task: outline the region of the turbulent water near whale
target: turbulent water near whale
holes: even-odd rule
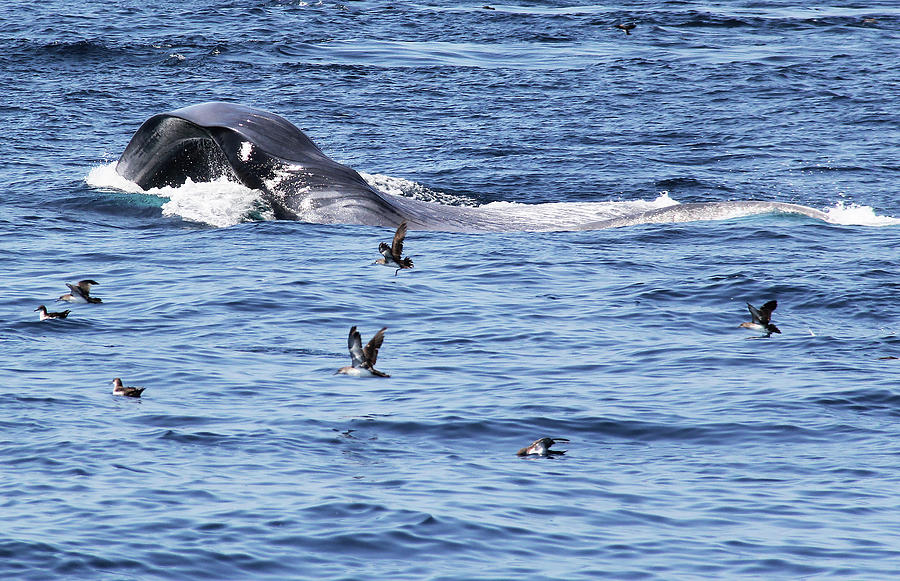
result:
[[[0,108],[6,138],[0,141],[0,235],[6,293],[0,343],[2,435],[0,574],[4,579],[499,579],[896,578],[900,573],[900,435],[897,178],[900,9],[890,2],[799,8],[784,1],[650,2],[610,6],[557,1],[503,4],[261,1],[146,4],[127,0],[76,7],[56,1],[22,4],[0,22],[0,61],[9,81]],[[213,100],[275,112],[297,126],[331,158],[358,171],[371,187],[404,203],[433,202],[499,219],[505,232],[409,231],[403,248],[416,267],[399,272],[373,264],[394,228],[319,220],[281,220],[265,193],[223,176],[145,190],[115,173],[116,163],[137,128],[152,115]],[[346,336],[354,325],[366,339],[387,326],[377,366],[391,378],[358,379],[333,373],[350,362]],[[777,334],[764,338],[739,326],[758,307],[775,298]],[[91,279],[99,305],[56,302],[71,282]],[[544,436],[569,439],[553,446],[565,455],[518,457],[516,451]],[[112,395],[114,377],[146,389],[139,399]],[[38,321],[41,306],[71,313],[65,320]],[[781,203],[811,208],[812,215],[771,210]]]

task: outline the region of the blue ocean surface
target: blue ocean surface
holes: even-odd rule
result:
[[[649,0],[627,4],[342,1],[48,2],[6,4],[0,23],[0,67],[6,80],[0,105],[0,254],[5,292],[0,329],[0,579],[393,579],[895,579],[900,577],[900,205],[897,194],[900,171],[900,7],[888,0],[798,6],[783,0]],[[533,217],[560,225],[545,232],[463,233],[410,230],[404,247],[416,268],[398,273],[373,263],[392,228],[276,220],[259,192],[222,179],[146,191],[118,176],[114,164],[142,122],[155,114],[207,101],[223,101],[271,110],[305,131],[324,152],[390,194]],[[829,220],[772,212],[571,232],[572,222],[675,204],[741,200],[797,203],[826,212]],[[353,325],[367,338],[387,326],[377,366],[391,378],[354,379],[333,373],[350,362],[346,336]],[[772,298],[780,334],[766,338],[738,326]],[[101,304],[67,304],[55,300],[80,279],[94,279]],[[543,436],[566,438],[560,457],[518,457],[515,451]],[[140,400],[111,395],[114,377],[147,388]],[[41,303],[69,318],[40,322],[35,310]]]

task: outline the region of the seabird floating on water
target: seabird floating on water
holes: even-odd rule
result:
[[[413,263],[410,257],[402,258],[403,244],[407,231],[407,222],[403,221],[398,227],[393,238],[391,246],[381,241],[379,248],[379,252],[384,256],[375,261],[377,265],[396,266],[395,275],[402,269],[413,268]]]
[[[115,395],[119,395],[129,397],[139,398],[146,388],[138,387],[124,386],[121,379],[117,377],[112,382],[114,386],[112,393]]]
[[[777,300],[771,300],[764,304],[761,308],[757,309],[747,302],[747,306],[752,318],[752,322],[747,322],[741,323],[740,327],[749,329],[765,333],[764,337],[769,337],[773,333],[781,334],[781,332],[775,325],[770,322],[772,313],[777,308]]]
[[[384,332],[387,327],[381,328],[363,348],[360,334],[354,325],[350,330],[348,338],[348,348],[350,352],[352,364],[339,369],[335,374],[344,374],[356,377],[370,376],[387,377],[391,376],[374,368],[379,350],[384,340]]]
[[[569,440],[565,438],[556,438],[544,437],[537,440],[527,447],[520,449],[517,453],[518,456],[526,456],[530,455],[549,456],[565,454],[565,451],[551,450],[550,448],[554,443],[561,442],[569,442]]]
[[[65,319],[71,311],[67,310],[60,312],[48,312],[45,305],[41,305],[34,311],[39,312],[39,316],[41,321],[49,319]]]
[[[77,303],[101,303],[102,299],[90,297],[90,290],[92,285],[98,285],[99,283],[90,279],[78,281],[77,285],[66,283],[71,292],[61,296],[56,301],[61,301]]]
[[[616,24],[614,27],[621,30],[625,31],[626,35],[630,35],[631,33],[630,31],[636,28],[636,24],[632,23],[629,23],[625,24]]]

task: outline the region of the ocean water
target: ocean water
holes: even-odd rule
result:
[[[0,104],[0,249],[6,293],[0,337],[0,576],[4,579],[819,579],[894,579],[900,576],[900,344],[898,203],[900,8],[886,0],[798,7],[782,0],[706,2],[650,0],[631,4],[331,1],[99,2],[82,5],[53,1],[6,5],[0,21],[0,61],[7,83]],[[801,204],[827,212],[830,221],[777,213],[588,231],[469,234],[410,231],[405,244],[416,268],[399,273],[371,264],[392,231],[368,226],[276,221],[257,192],[223,179],[146,192],[118,178],[114,163],[140,124],[154,114],[215,99],[275,111],[302,129],[329,155],[392,194],[558,220],[562,231],[575,215],[615,215],[685,202],[763,200]],[[390,379],[356,379],[332,374],[349,361],[345,337],[354,324],[366,339],[386,325],[378,366]],[[783,332],[766,339],[737,326],[750,318],[745,304],[779,300],[772,320]],[[57,304],[67,282],[94,278],[100,305]],[[542,436],[569,438],[564,456],[520,458],[515,451]],[[147,388],[140,400],[111,396],[113,377]],[[37,321],[39,304],[73,311],[65,321]],[[637,23],[628,37],[615,23]]]

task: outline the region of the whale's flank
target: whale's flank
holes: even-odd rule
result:
[[[276,114],[237,104],[210,102],[156,115],[145,121],[133,136],[117,163],[115,172],[145,189],[182,185],[189,179],[195,182],[211,181],[224,176],[260,192],[273,211],[276,218],[319,223],[346,223],[396,228],[405,221],[410,229],[468,232],[582,230],[604,229],[637,224],[726,219],[770,212],[790,212],[829,222],[827,214],[804,206],[776,202],[744,201],[679,204],[611,219],[560,223],[491,208],[453,206],[387,194],[375,189],[353,169],[329,158],[300,129]]]

